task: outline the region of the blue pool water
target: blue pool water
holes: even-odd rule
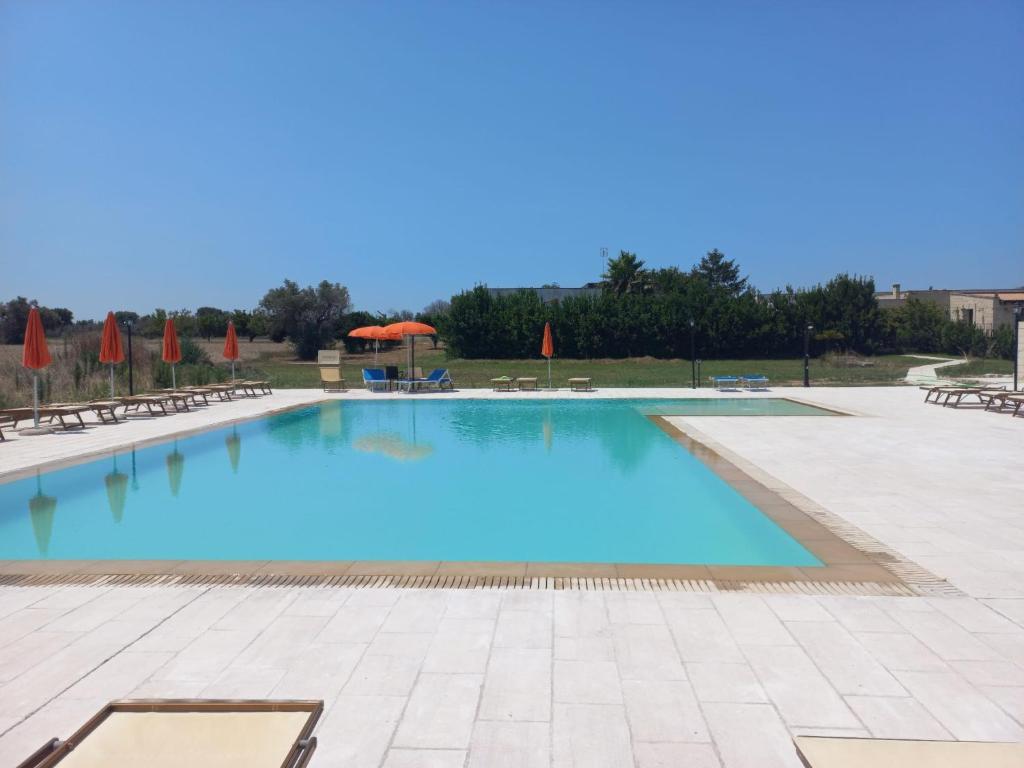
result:
[[[532,561],[629,563],[818,566],[818,560],[646,417],[650,409],[666,413],[695,401],[591,400],[407,400],[331,402],[116,455],[0,485],[0,559],[202,559]]]

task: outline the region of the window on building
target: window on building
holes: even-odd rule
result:
[[[965,321],[969,324],[973,326],[974,324],[974,308],[961,308],[961,319]]]

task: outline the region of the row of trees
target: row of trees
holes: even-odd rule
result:
[[[35,300],[29,300],[24,297],[17,297],[5,303],[0,303],[0,343],[9,344],[23,344],[25,330],[29,312],[32,307],[38,307],[45,332],[51,334],[59,334],[73,326],[73,312],[65,308],[51,308],[42,306]]]
[[[788,286],[765,295],[752,289],[737,264],[715,249],[686,272],[675,267],[650,271],[636,255],[625,251],[609,260],[600,295],[567,298],[557,303],[543,304],[533,290],[495,297],[483,285],[453,297],[449,310],[435,321],[451,356],[471,358],[517,358],[538,356],[540,334],[545,322],[552,322],[558,356],[570,358],[630,357],[687,358],[691,355],[691,322],[697,357],[732,358],[801,355],[805,330],[811,324],[816,351],[842,350],[868,354],[909,351],[1006,356],[1011,355],[1012,333],[1006,328],[991,336],[965,322],[950,321],[938,307],[913,300],[891,313],[879,310],[873,279],[841,273],[823,285],[797,289]]]

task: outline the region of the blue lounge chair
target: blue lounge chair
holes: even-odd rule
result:
[[[729,389],[736,389],[740,379],[736,376],[713,376],[709,377],[715,389],[721,391]]]
[[[364,384],[369,391],[387,391],[389,384],[382,369],[369,369],[363,368],[362,373]]]
[[[447,388],[454,389],[454,383],[447,369],[438,368],[431,371],[425,379],[419,380],[419,383],[429,386],[435,386],[439,389]]]
[[[762,374],[754,374],[750,375],[744,375],[739,378],[746,388],[751,389],[768,389],[769,378]]]

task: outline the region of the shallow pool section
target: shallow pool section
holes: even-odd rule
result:
[[[687,401],[599,400],[408,400],[334,401],[115,455],[0,485],[0,559],[335,560],[471,561],[820,566],[819,560],[646,417],[651,412],[680,413]]]

